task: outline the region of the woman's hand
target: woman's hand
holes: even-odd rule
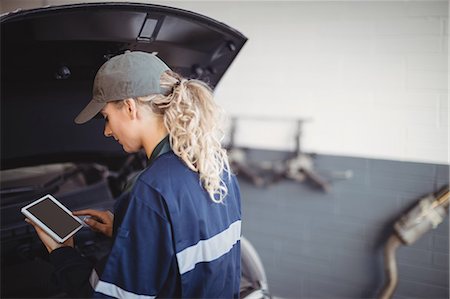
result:
[[[38,235],[38,236],[46,247],[49,253],[58,248],[66,246],[74,247],[73,237],[70,238],[63,243],[59,243],[56,241],[51,237],[43,230],[33,222],[27,218],[26,217],[25,221],[33,226],[36,231]]]
[[[113,224],[114,214],[109,211],[101,211],[90,209],[86,209],[84,210],[74,211],[72,215],[81,216],[90,216],[90,218],[85,219],[84,222],[93,230],[101,233],[109,237],[112,237],[113,228]]]

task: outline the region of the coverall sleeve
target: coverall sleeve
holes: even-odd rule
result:
[[[139,198],[135,195],[130,196],[130,201],[122,222],[117,231],[117,235],[103,272],[95,289],[94,297],[135,298],[153,298],[161,294],[160,290],[165,288],[165,282],[172,268],[175,257],[173,248],[171,226],[164,214],[164,209],[159,209],[157,205],[163,201],[155,190],[150,190]],[[157,202],[156,206],[149,204]]]
[[[75,249],[71,247],[61,247],[51,252],[49,256],[51,262],[55,269],[53,275],[53,277],[64,292],[66,292],[70,297],[79,298],[88,298],[92,296],[93,290],[89,281],[93,268],[93,266],[89,260],[85,258]]]

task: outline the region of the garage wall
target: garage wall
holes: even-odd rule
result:
[[[312,122],[305,125],[303,145],[306,151],[349,156],[358,156],[443,163],[448,161],[447,39],[448,1],[295,1],[291,2],[238,2],[234,4],[199,3],[179,5],[221,20],[237,28],[249,37],[249,41],[226,76],[217,92],[218,99],[235,115],[294,117],[311,118]],[[241,134],[237,141],[248,146],[276,149],[288,149],[293,147],[292,135],[294,126],[293,122],[279,121],[260,121],[246,120],[241,127]]]
[[[292,1],[288,2],[262,1],[150,1],[154,3],[187,9],[209,16],[240,30],[249,40],[215,92],[218,99],[232,116],[247,117],[240,121],[236,141],[238,145],[267,149],[289,150],[294,147],[293,137],[296,117],[310,120],[304,127],[303,146],[306,151],[326,154],[436,163],[449,162],[448,123],[448,1]],[[2,11],[40,6],[80,2],[68,0],[2,0]],[[270,116],[281,119],[263,119]]]
[[[321,155],[315,158],[316,172],[331,181],[331,191],[326,193],[313,187],[308,181],[301,183],[285,180],[265,188],[257,188],[241,177],[240,183],[243,200],[243,235],[251,241],[260,255],[265,267],[272,294],[282,298],[326,299],[377,298],[386,280],[383,265],[383,249],[396,221],[422,198],[448,184],[449,176],[448,167],[435,164],[392,161],[388,160]],[[426,233],[416,242],[409,246],[400,246],[397,252],[398,286],[394,294],[393,299],[411,299],[415,298],[440,299],[449,298],[449,219],[447,216],[437,228]],[[280,159],[279,152],[250,151],[256,161]],[[348,180],[333,178],[333,174],[350,170],[354,176]]]
[[[196,11],[204,11],[238,28],[249,37],[249,42],[218,91],[218,97],[234,115],[258,115],[309,118],[313,121],[305,126],[303,145],[306,151],[352,156],[378,157],[400,160],[444,162],[448,160],[447,83],[447,46],[446,29],[448,17],[448,2],[394,2],[390,1],[364,2],[310,2],[260,3],[245,2],[218,12],[195,5]],[[240,142],[262,148],[283,149],[292,148],[293,122],[244,121]]]

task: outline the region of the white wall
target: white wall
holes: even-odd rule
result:
[[[305,125],[302,143],[304,151],[327,154],[368,157],[421,162],[449,163],[448,121],[448,1],[312,1],[272,2],[250,1],[245,2],[205,1],[192,2],[182,1],[152,1],[152,3],[182,8],[203,14],[223,22],[241,31],[249,40],[217,88],[216,98],[232,116],[259,116],[281,117],[276,121],[244,119],[240,124],[237,145],[270,149],[291,150],[294,146],[295,125],[289,118],[305,118],[313,120]],[[79,1],[38,1],[2,1],[3,10],[9,9],[9,5],[57,4],[78,2]]]

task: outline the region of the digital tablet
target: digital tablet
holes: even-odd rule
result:
[[[21,209],[21,212],[51,236],[55,240],[60,243],[62,243],[68,239],[84,226],[82,222],[78,217],[72,215],[71,211],[64,206],[50,194],[49,194],[29,204]]]

